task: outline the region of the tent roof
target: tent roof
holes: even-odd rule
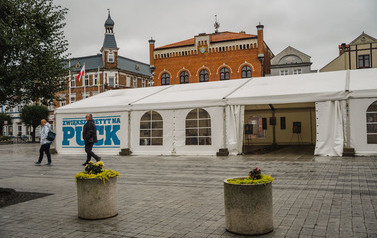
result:
[[[302,103],[335,100],[342,100],[348,98],[377,97],[377,68],[372,69],[363,69],[348,71],[340,71],[294,75],[232,80],[211,82],[152,87],[132,89],[124,89],[108,91],[92,97],[58,108],[55,113],[82,113],[138,110],[171,109],[218,106],[227,105],[248,105],[269,104]]]

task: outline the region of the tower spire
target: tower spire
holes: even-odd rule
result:
[[[218,33],[218,30],[220,26],[220,24],[217,20],[217,15],[215,15],[215,21],[214,25],[215,29],[215,33]]]

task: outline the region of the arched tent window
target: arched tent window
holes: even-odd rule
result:
[[[184,71],[180,73],[180,83],[182,84],[189,83],[189,74],[185,71]]]
[[[367,143],[370,144],[377,144],[377,101],[375,101],[369,106],[366,112],[366,116],[367,132]]]
[[[243,66],[241,72],[241,78],[250,78],[251,76],[251,68],[247,65],[245,66]]]
[[[223,67],[220,71],[220,80],[229,80],[230,76],[229,69],[225,67]]]
[[[197,108],[192,110],[187,114],[185,123],[186,127],[186,145],[211,145],[211,119],[209,114],[206,110],[199,108]]]
[[[170,77],[168,73],[163,73],[161,76],[161,85],[169,85],[170,83]]]
[[[199,74],[200,78],[200,82],[208,82],[209,80],[208,71],[206,69],[202,69],[204,70],[201,70]]]
[[[148,111],[141,117],[140,124],[140,145],[143,146],[163,145],[163,120],[161,116],[158,112],[152,111]]]

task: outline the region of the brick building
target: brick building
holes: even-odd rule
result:
[[[105,35],[103,45],[99,53],[95,55],[79,57],[70,59],[67,63],[67,67],[71,66],[71,75],[66,80],[68,86],[66,90],[59,93],[60,101],[55,102],[56,107],[62,106],[91,96],[107,90],[123,88],[148,87],[153,85],[153,80],[149,65],[144,63],[140,62],[118,55],[119,49],[116,42],[114,32],[114,21],[112,20],[109,11],[108,17],[104,25],[105,27]],[[79,82],[75,79],[85,63],[86,74]],[[98,80],[98,85],[97,82],[97,75],[99,75]]]
[[[217,32],[209,34],[203,33],[198,35],[193,38],[178,42],[155,48],[155,40],[149,40],[150,54],[150,63],[151,69],[154,73],[154,86],[185,83],[193,83],[255,77],[260,77],[270,73],[270,60],[274,55],[264,41],[263,36],[263,25],[257,25],[257,35],[248,34],[244,32],[237,33],[228,31],[222,32]]]

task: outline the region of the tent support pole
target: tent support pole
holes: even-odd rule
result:
[[[273,123],[271,123],[273,127],[272,126],[273,130],[273,145],[272,143],[273,148],[276,148],[277,147],[276,138],[276,120],[275,113],[276,109],[274,108],[272,104],[269,104],[269,106],[272,112],[272,118],[271,122]]]
[[[127,156],[131,155],[132,151],[130,149],[131,141],[130,143],[131,137],[131,111],[128,111],[128,117],[127,124],[128,128],[127,133],[127,148],[121,149],[121,152],[120,150],[119,155],[123,156]]]
[[[226,149],[226,106],[224,106],[223,109],[223,140],[222,147],[224,148],[220,148],[218,152],[217,151],[216,156],[227,156],[229,155],[229,151],[227,147]]]
[[[355,152],[354,148],[351,148],[350,130],[351,130],[350,124],[349,105],[349,99],[346,99],[345,102],[345,114],[346,112],[345,119],[345,129],[346,139],[344,145],[343,152],[343,156],[355,156]],[[350,70],[347,70],[346,73],[346,79],[345,90],[348,94],[349,93],[350,83]]]

